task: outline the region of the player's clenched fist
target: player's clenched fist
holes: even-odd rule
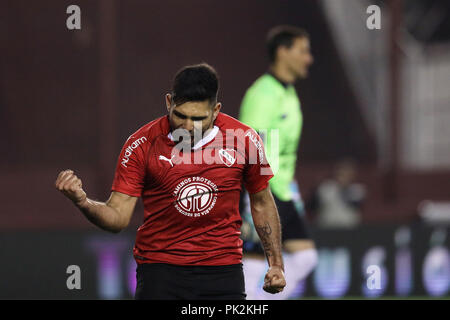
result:
[[[76,204],[80,204],[86,200],[86,194],[82,188],[82,181],[76,176],[72,170],[66,170],[61,172],[60,172],[56,180],[55,185],[58,190],[62,192],[62,193]]]
[[[283,270],[279,267],[273,266],[272,268],[271,266],[265,276],[263,289],[267,292],[274,294],[283,291],[283,290],[286,285],[286,283]]]

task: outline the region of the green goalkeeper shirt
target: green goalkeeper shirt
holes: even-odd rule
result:
[[[290,183],[294,179],[297,157],[297,152],[302,126],[302,116],[299,99],[293,85],[285,84],[275,78],[272,74],[266,73],[257,79],[246,92],[241,105],[239,120],[248,125],[260,133],[265,145],[266,155],[274,173],[274,177],[269,181],[272,192],[282,201],[287,201],[292,200],[292,193],[290,189]]]

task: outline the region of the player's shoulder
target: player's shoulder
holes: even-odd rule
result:
[[[168,134],[169,130],[169,124],[166,116],[164,116],[153,120],[143,125],[133,133],[129,136],[128,140],[133,139],[140,139],[144,138],[147,141],[151,141],[156,137],[161,135]]]
[[[244,97],[243,106],[256,106],[261,104],[261,102],[264,102],[264,105],[272,105],[274,101],[276,101],[282,97],[283,93],[282,89],[275,78],[269,74],[265,74],[256,79],[255,81],[247,90]]]
[[[254,142],[260,139],[258,132],[250,126],[245,124],[233,117],[223,113],[219,113],[219,115],[216,120],[216,124],[220,129],[223,135],[228,136],[228,130],[232,130],[236,139],[245,145],[248,145],[247,138]]]
[[[253,83],[249,88],[249,91],[259,92],[262,94],[272,94],[275,92],[279,91],[279,86],[276,79],[271,75],[269,73],[265,73],[256,79]]]
[[[227,114],[220,112],[216,120],[216,124],[222,131],[226,131],[227,129],[231,129],[236,130],[241,129],[245,131],[251,130],[255,131],[251,127],[247,125],[235,118]]]

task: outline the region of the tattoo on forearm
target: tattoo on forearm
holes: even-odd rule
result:
[[[256,229],[259,236],[265,252],[268,257],[273,255],[273,244],[270,238],[272,233],[272,230],[268,222],[264,222],[266,223],[263,225],[255,225],[255,229]]]

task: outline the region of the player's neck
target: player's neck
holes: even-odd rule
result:
[[[292,84],[296,81],[296,77],[286,68],[281,64],[279,62],[278,64],[274,64],[269,67],[269,71],[279,80],[284,83],[291,84]]]

